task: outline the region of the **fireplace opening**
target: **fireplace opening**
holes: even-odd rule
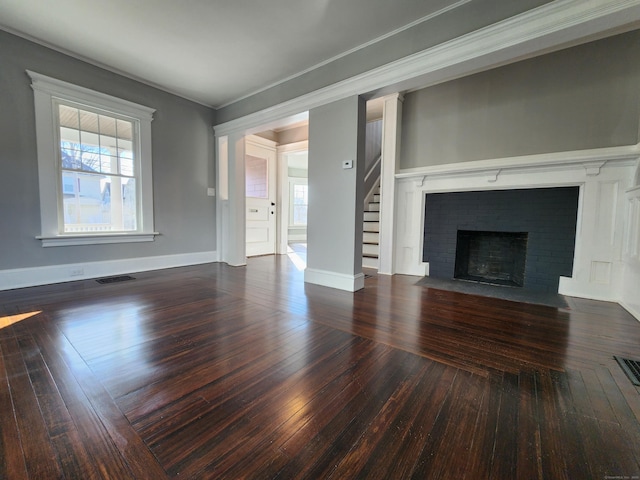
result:
[[[520,287],[524,285],[528,232],[505,232],[458,230],[455,261],[454,278],[497,285]]]

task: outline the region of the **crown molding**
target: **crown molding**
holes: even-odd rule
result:
[[[302,76],[306,74],[340,59],[401,33],[420,24],[433,19],[460,7],[468,3],[473,0],[459,0],[454,3],[401,27],[354,48],[348,50],[299,72],[270,84],[236,99],[215,107],[217,109],[222,109],[232,104],[243,100],[286,82]]]
[[[418,79],[423,87],[460,77],[542,52],[558,46],[585,39],[591,36],[640,22],[640,0],[601,0],[597,2],[588,2],[572,0],[558,0],[516,16],[345,80],[256,112],[215,126],[216,135],[221,136],[236,132],[242,132],[349,96],[379,91],[390,86]]]

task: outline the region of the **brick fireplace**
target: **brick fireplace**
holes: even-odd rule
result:
[[[571,296],[610,301],[624,300],[636,306],[635,282],[629,282],[624,278],[637,279],[639,220],[637,198],[640,187],[634,187],[640,177],[639,146],[634,145],[598,149],[558,152],[421,167],[403,170],[395,174],[394,214],[393,273],[453,279],[458,231],[528,232],[524,287]],[[479,197],[460,208],[454,201],[439,212],[434,208],[441,198],[459,199],[465,195],[516,195],[512,192],[536,191],[559,192],[566,188],[571,189],[575,204],[571,220],[565,215],[562,221],[557,201],[542,202],[542,197],[537,197],[536,201],[508,199],[493,207],[480,209]],[[571,230],[548,230],[549,225],[561,225],[568,222]],[[541,259],[550,261],[546,265],[537,263]],[[540,210],[534,215],[528,214],[535,208]],[[522,223],[529,216],[531,223]]]
[[[430,277],[447,279],[458,278],[497,284],[516,286],[535,291],[557,293],[560,276],[572,276],[578,205],[579,187],[574,187],[547,188],[426,194],[424,228],[423,261],[430,264]]]

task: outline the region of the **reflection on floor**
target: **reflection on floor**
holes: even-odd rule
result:
[[[491,285],[472,281],[434,278],[428,276],[419,280],[416,284],[442,290],[452,291],[488,297],[515,301],[525,303],[544,305],[559,308],[569,308],[563,295],[531,291],[523,288],[497,285]]]
[[[287,255],[291,261],[299,271],[303,271],[306,267],[307,253],[307,243],[289,243],[287,250]]]
[[[0,355],[0,479],[294,479],[572,479],[640,478],[640,388],[633,385],[613,357],[638,358],[640,324],[618,304],[566,297],[571,309],[551,308],[417,286],[418,276],[372,274],[359,292],[349,292],[303,282],[304,276],[286,254],[250,257],[245,268],[213,263],[134,273],[135,281],[99,285],[94,279],[0,292]]]

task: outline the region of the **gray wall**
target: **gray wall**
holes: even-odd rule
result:
[[[265,109],[373,69],[442,43],[529,10],[546,3],[551,0],[522,0],[510,2],[503,0],[475,0],[428,21],[423,22],[399,33],[347,55],[306,73],[227,106],[218,110],[217,122],[222,123]]]
[[[360,97],[352,97],[311,110],[309,116],[309,204],[307,234],[308,252],[308,268],[351,275],[361,273],[363,203],[365,108],[365,103]],[[353,160],[354,165],[352,169],[342,169],[343,160]]]
[[[400,167],[407,168],[504,157],[635,144],[638,140],[638,120],[640,113],[640,31],[635,31],[527,60],[407,94],[403,106],[402,149]]]
[[[0,269],[9,269],[71,263],[209,251],[215,251],[215,198],[207,196],[207,187],[214,185],[214,147],[212,126],[215,122],[215,111],[72,58],[0,30],[0,163],[3,172],[0,191]],[[150,243],[43,248],[35,236],[40,234],[38,177],[33,95],[26,69],[157,109],[152,124],[154,206],[155,229],[162,234]]]

